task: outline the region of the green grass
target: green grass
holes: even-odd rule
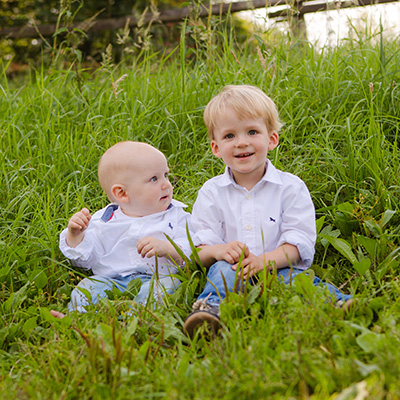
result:
[[[397,42],[373,44],[369,38],[318,53],[311,46],[288,41],[272,44],[260,39],[259,46],[265,59],[262,65],[253,43],[239,49],[226,33],[217,54],[209,60],[204,56],[212,50],[189,52],[183,35],[180,48],[168,59],[149,53],[114,68],[102,68],[93,73],[82,70],[79,90],[74,69],[43,67],[18,80],[7,79],[6,65],[0,66],[0,250],[0,387],[4,397],[55,399],[137,398],[200,399],[228,398],[325,399],[352,399],[365,388],[369,399],[399,398],[398,378],[400,367],[399,202],[400,56]],[[49,314],[50,308],[65,310],[70,292],[82,275],[71,268],[58,249],[58,234],[75,211],[86,205],[93,212],[107,203],[97,182],[97,162],[103,151],[118,140],[143,140],[161,149],[169,160],[176,198],[188,204],[190,209],[203,182],[224,170],[220,161],[212,156],[202,118],[203,107],[224,85],[241,83],[258,85],[276,101],[284,123],[278,148],[269,155],[277,167],[301,176],[309,188],[317,210],[319,234],[313,268],[317,275],[358,296],[360,304],[348,315],[326,303],[326,293],[310,286],[307,279],[290,288],[264,279],[245,295],[231,294],[222,308],[223,336],[209,343],[199,338],[190,344],[182,332],[183,322],[206,277],[192,265],[182,276],[182,287],[157,309],[138,308],[133,318],[117,320],[132,295],[117,296],[88,313],[55,321]],[[110,85],[126,72],[127,78],[120,84],[117,98]]]

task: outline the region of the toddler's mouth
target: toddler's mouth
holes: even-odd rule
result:
[[[244,153],[236,155],[235,154],[235,158],[244,158],[252,156],[255,153]]]

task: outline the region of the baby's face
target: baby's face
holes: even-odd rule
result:
[[[128,194],[129,201],[122,206],[123,212],[127,215],[134,217],[140,217],[164,211],[166,211],[171,203],[173,193],[173,189],[168,177],[169,170],[166,158],[163,154],[157,151],[149,151],[146,157],[142,157],[142,162],[134,165],[125,186]]]

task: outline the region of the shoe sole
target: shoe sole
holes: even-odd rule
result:
[[[191,314],[186,320],[184,326],[184,330],[188,336],[192,339],[195,335],[196,331],[205,324],[210,328],[212,336],[214,337],[217,335],[218,331],[221,327],[220,319],[212,314],[206,311],[198,311]]]

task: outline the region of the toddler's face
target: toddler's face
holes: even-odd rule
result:
[[[146,155],[146,159],[132,169],[129,179],[125,184],[129,200],[127,203],[122,206],[124,214],[134,217],[139,217],[161,212],[167,210],[171,202],[173,193],[173,189],[168,177],[169,170],[165,156],[159,152],[150,152]]]
[[[277,146],[279,139],[277,133],[273,132],[268,132],[264,121],[261,117],[255,118],[240,118],[232,108],[227,108],[216,120],[214,126],[214,138],[211,142],[212,151],[215,156],[222,158],[225,164],[230,167],[236,183],[250,190],[261,179],[265,172],[265,164],[268,152]]]

